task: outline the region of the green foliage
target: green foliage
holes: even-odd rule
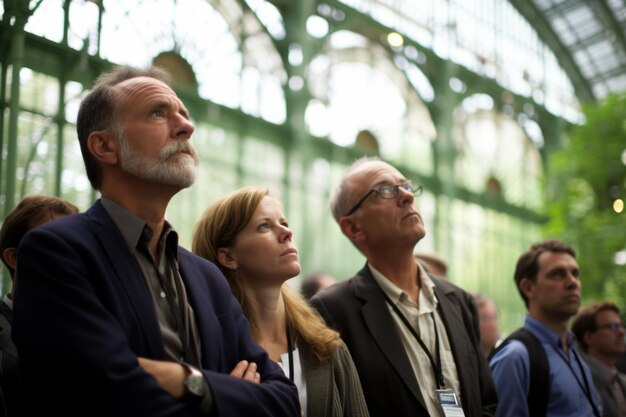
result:
[[[603,101],[587,105],[583,110],[586,120],[583,125],[575,126],[563,148],[550,155],[548,162],[548,213],[551,219],[544,229],[545,235],[559,237],[571,244],[577,250],[583,285],[583,295],[586,302],[599,299],[608,299],[618,302],[623,308],[626,298],[626,266],[615,264],[616,252],[626,250],[626,211],[617,214],[613,209],[613,203],[616,198],[626,199],[626,165],[622,160],[626,147],[626,95],[613,95]]]

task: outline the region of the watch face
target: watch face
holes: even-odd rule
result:
[[[193,372],[188,376],[187,381],[187,386],[189,391],[192,395],[199,396],[203,396],[204,392],[204,379],[201,373],[197,372]]]

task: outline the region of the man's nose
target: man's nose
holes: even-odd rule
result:
[[[178,114],[176,117],[176,124],[174,128],[175,130],[173,135],[177,138],[190,139],[192,135],[195,130],[195,127],[191,121],[182,115]]]
[[[406,189],[401,187],[398,187],[398,193],[397,200],[399,205],[402,206],[409,204],[413,204],[415,197],[412,191]]]

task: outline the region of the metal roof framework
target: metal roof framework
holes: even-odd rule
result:
[[[578,97],[583,101],[592,101],[602,99],[612,93],[626,92],[626,0],[510,0],[511,4],[533,25],[539,35],[554,52],[573,83]]]

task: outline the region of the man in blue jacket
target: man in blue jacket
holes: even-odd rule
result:
[[[495,417],[601,417],[602,408],[587,365],[574,343],[574,335],[567,330],[568,320],[578,312],[581,296],[581,276],[574,249],[560,240],[549,239],[533,245],[519,257],[514,274],[514,279],[520,294],[527,308],[523,328],[506,339],[489,360],[500,403]]]
[[[81,104],[77,121],[78,137],[89,180],[103,196],[85,213],[60,219],[26,234],[18,255],[18,285],[15,293],[13,334],[20,358],[20,369],[30,415],[101,416],[300,416],[297,389],[250,338],[248,324],[224,277],[215,266],[178,246],[178,234],[164,218],[169,199],[194,182],[198,158],[189,140],[194,130],[186,108],[168,84],[167,75],[158,69],[138,70],[123,66],[101,76]]]

